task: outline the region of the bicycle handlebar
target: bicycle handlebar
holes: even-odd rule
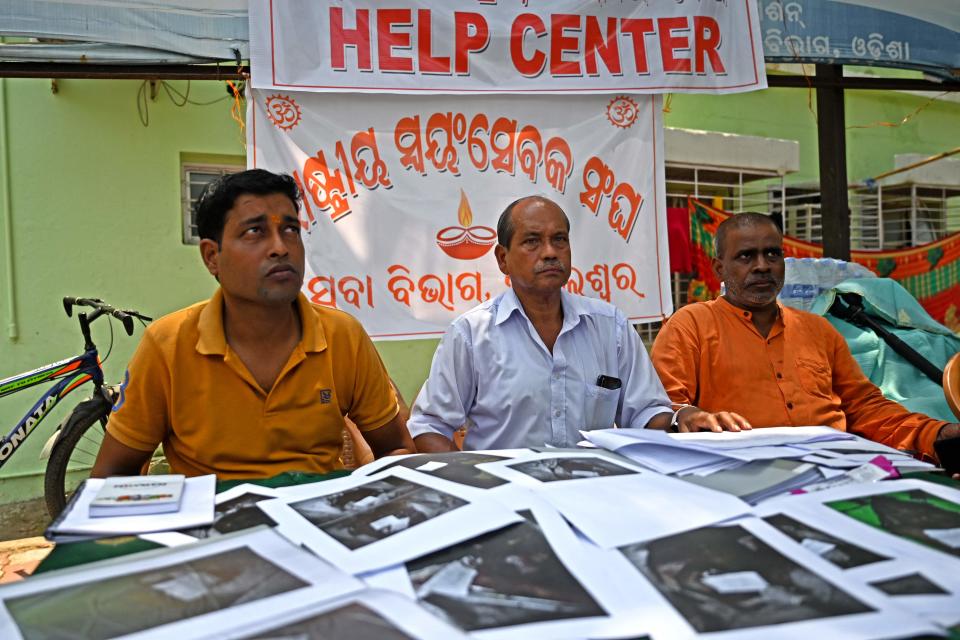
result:
[[[101,299],[91,298],[63,297],[63,306],[68,317],[72,317],[73,306],[81,306],[93,308],[95,310],[87,316],[87,320],[91,322],[101,315],[106,314],[114,317],[121,321],[127,334],[133,336],[134,326],[133,318],[137,318],[146,322],[152,321],[152,318],[146,316],[135,310],[123,310],[117,309],[105,303]]]

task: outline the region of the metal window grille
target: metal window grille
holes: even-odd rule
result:
[[[199,239],[194,210],[195,203],[207,185],[214,180],[224,175],[241,172],[246,168],[242,165],[196,164],[183,164],[181,172],[182,194],[182,239],[184,244],[199,244]]]

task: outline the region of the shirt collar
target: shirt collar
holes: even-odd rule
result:
[[[199,337],[196,346],[198,352],[205,355],[225,355],[227,346],[223,324],[223,296],[222,289],[218,289],[201,311],[198,322]],[[318,320],[318,313],[301,292],[296,299],[301,322],[301,336],[300,345],[305,352],[319,352],[324,350],[327,345],[322,325]]]
[[[752,316],[752,312],[738,307],[729,302],[725,297],[721,296],[716,299],[719,306],[728,313],[741,319],[741,321],[753,328]],[[776,303],[778,311],[776,320],[774,322],[774,328],[785,325],[786,318],[785,313],[785,308],[781,301],[777,298]],[[772,337],[773,333],[772,331],[768,337]]]
[[[561,288],[561,302],[563,314],[563,323],[562,332],[579,324],[581,315],[588,315],[589,312],[581,302],[578,297]],[[514,290],[510,288],[503,295],[498,305],[494,324],[499,325],[506,321],[515,312],[519,312],[523,317],[528,319]]]

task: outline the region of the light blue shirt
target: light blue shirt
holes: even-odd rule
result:
[[[616,307],[600,300],[578,296],[562,291],[563,324],[551,355],[525,313],[512,289],[458,317],[450,326],[439,345],[433,359],[430,374],[413,407],[408,427],[413,436],[434,432],[449,438],[462,424],[468,426],[464,449],[474,450],[543,446],[572,447],[581,439],[578,430],[609,428],[613,426],[643,428],[654,415],[672,411],[671,403],[635,330]],[[623,386],[615,391],[596,385],[599,374],[619,378]]]

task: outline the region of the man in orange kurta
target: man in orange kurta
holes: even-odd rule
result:
[[[781,305],[776,298],[784,282],[782,235],[771,220],[761,214],[741,214],[724,221],[717,230],[714,269],[725,285],[725,294],[717,300],[685,306],[677,311],[661,330],[652,349],[652,360],[673,402],[694,404],[706,411],[727,410],[744,416],[753,427],[827,425],[840,430],[847,430],[896,448],[933,455],[933,442],[939,438],[960,436],[960,424],[950,424],[910,411],[885,397],[863,374],[840,334],[822,317]]]

